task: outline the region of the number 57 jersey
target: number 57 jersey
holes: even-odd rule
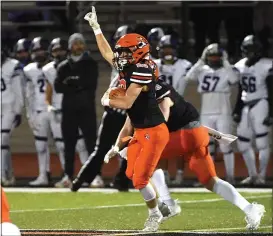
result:
[[[266,83],[266,79],[268,75],[269,70],[272,68],[272,59],[264,58],[262,58],[257,62],[253,65],[249,67],[246,64],[247,58],[244,58],[235,64],[235,67],[239,70],[240,74],[240,84],[243,90],[241,99],[245,103],[246,103],[250,102],[254,100],[258,100],[269,97],[268,96],[268,92]]]
[[[231,85],[239,82],[238,72],[237,72],[230,66],[226,67],[222,67],[215,69],[207,65],[201,64],[197,66],[197,62],[187,74],[186,77],[192,80],[198,80],[198,86],[197,91],[201,94],[202,98],[201,109],[201,115],[230,115],[232,111],[231,106],[230,99],[231,89]]]

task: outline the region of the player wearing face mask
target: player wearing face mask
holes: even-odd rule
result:
[[[33,186],[44,185],[48,185],[49,179],[48,180],[49,166],[49,159],[48,136],[48,125],[47,127],[48,119],[47,106],[45,101],[45,97],[46,81],[42,69],[43,66],[47,64],[49,60],[49,56],[48,51],[49,41],[42,37],[37,37],[32,40],[30,47],[30,55],[33,62],[24,67],[24,73],[26,80],[26,89],[27,111],[27,115],[29,122],[30,127],[33,131],[35,139],[35,144],[38,156],[39,171],[39,175],[37,179],[28,183]]]
[[[160,40],[157,46],[158,51],[159,59],[155,60],[156,63],[159,69],[159,75],[162,80],[174,87],[175,90],[181,95],[183,95],[184,90],[182,89],[185,83],[184,78],[187,72],[190,68],[192,64],[186,59],[181,59],[177,57],[177,53],[179,41],[178,35],[172,34],[174,35],[164,35]],[[175,179],[172,184],[179,185],[182,183],[183,177],[183,164],[180,159],[177,164],[178,168]],[[167,171],[164,171],[166,178],[168,184],[169,182],[169,176]],[[163,163],[163,161],[160,162],[166,167],[167,163]]]
[[[164,35],[164,32],[162,28],[158,27],[154,28],[152,28],[147,35],[147,39],[151,47],[151,53],[150,57],[153,61],[154,60],[159,58],[158,51],[158,44],[160,40]]]

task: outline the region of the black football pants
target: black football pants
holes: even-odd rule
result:
[[[90,109],[88,110],[67,111],[65,110],[63,111],[62,124],[62,132],[64,141],[65,149],[65,174],[71,179],[73,179],[74,167],[75,151],[76,145],[79,135],[79,128],[81,129],[88,153],[91,154],[94,148],[96,140],[97,127],[96,122],[96,114],[95,109]]]
[[[120,131],[124,124],[127,116],[116,112],[105,111],[102,117],[101,123],[99,129],[95,148],[89,158],[86,162],[82,167],[77,177],[80,182],[87,182],[91,183],[98,174],[100,174],[102,166],[104,161],[104,157],[114,144],[117,138]]]

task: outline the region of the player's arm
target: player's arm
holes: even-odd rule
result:
[[[183,96],[184,92],[188,82],[188,79],[186,77],[187,74],[190,70],[192,66],[192,63],[187,61],[186,68],[184,67],[183,69],[182,67],[183,71],[181,74],[181,76],[178,83],[178,88],[176,89],[178,93],[182,96]]]
[[[170,113],[170,109],[174,104],[170,97],[171,91],[166,83],[162,81],[158,81],[156,87],[156,98],[159,105],[159,107],[164,117],[166,122],[168,121]]]
[[[49,106],[53,105],[52,104],[52,100],[53,88],[51,84],[50,84],[48,80],[46,80],[46,99],[45,97],[46,101],[46,104]]]
[[[34,95],[35,91],[34,90],[34,86],[31,80],[28,76],[26,71],[24,71],[24,75],[26,83],[25,91],[26,103],[26,112],[27,118],[30,118],[34,111],[34,99],[35,101]]]
[[[138,84],[132,83],[127,90],[125,96],[121,96],[114,99],[109,99],[109,106],[115,108],[122,109],[127,110],[125,109],[130,109],[137,98],[142,90],[143,86]]]
[[[98,24],[96,12],[94,6],[92,6],[92,12],[87,13],[84,18],[84,19],[88,21],[94,32],[96,39],[97,44],[101,54],[104,58],[105,60],[109,62],[110,65],[113,65],[113,61],[114,55],[112,50],[108,42],[104,36],[100,28],[100,25]]]
[[[241,116],[242,110],[244,106],[244,104],[241,98],[242,97],[242,93],[243,91],[241,86],[239,83],[238,88],[238,92],[236,104],[233,112],[233,120],[237,123],[239,123],[241,119]]]
[[[19,64],[15,67],[12,77],[12,91],[14,92],[16,100],[14,110],[16,114],[17,115],[21,114],[24,104],[23,84],[23,80],[24,78],[22,69]]]
[[[164,117],[166,122],[168,121],[170,113],[170,109],[173,105],[173,104],[172,100],[168,97],[164,97],[166,98],[163,98],[159,104],[159,107]]]
[[[266,83],[268,92],[268,97],[269,109],[269,113],[264,122],[263,122],[264,124],[269,126],[273,124],[273,93],[272,95],[273,87],[273,66],[269,71],[266,79]]]
[[[228,55],[226,51],[224,51],[223,54],[223,67],[225,68],[225,72],[227,75],[228,81],[229,79],[229,84],[233,85],[239,82],[240,77],[240,73],[237,68],[229,63],[228,59]]]

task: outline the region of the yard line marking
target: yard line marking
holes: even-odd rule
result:
[[[8,192],[23,193],[21,192],[28,193],[67,193],[72,191],[68,188],[11,188],[7,187],[3,189],[6,191],[4,192]],[[204,188],[171,188],[169,189],[171,193],[210,193],[210,191]],[[120,192],[116,189],[102,188],[82,188],[77,192],[87,192],[112,194],[113,193],[118,193]],[[268,188],[236,188],[238,192],[247,193],[272,193],[272,189]],[[138,190],[134,189],[129,189],[129,192],[139,192]]]
[[[14,213],[34,212],[46,211],[50,212],[51,211],[63,211],[82,210],[98,209],[102,209],[106,208],[106,209],[110,208],[135,207],[144,206],[147,204],[141,203],[138,204],[134,204],[114,205],[110,205],[94,206],[86,207],[66,208],[58,208],[38,209],[34,209],[16,210],[12,210],[9,212]],[[223,201],[226,199],[219,198],[215,198],[213,199],[207,199],[197,200],[179,201],[178,203],[184,204],[199,203],[214,202]],[[250,196],[246,197],[247,199],[264,198],[268,198],[273,196],[271,195],[260,195],[256,196]]]

